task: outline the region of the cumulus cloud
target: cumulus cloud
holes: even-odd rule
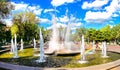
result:
[[[64,22],[65,23],[69,21],[69,18],[66,16],[62,16],[64,17],[60,17],[59,20],[60,22]]]
[[[110,0],[96,0],[91,3],[85,2],[84,2],[82,6],[83,9],[87,9],[96,8],[102,7],[102,6],[107,4],[109,1]]]
[[[50,20],[46,18],[40,18],[39,17],[40,23],[50,23]]]
[[[52,5],[56,7],[62,5],[66,3],[73,3],[75,1],[73,0],[52,0],[51,3]]]
[[[102,22],[109,19],[112,15],[112,13],[104,12],[94,12],[88,11],[85,16],[85,19],[84,20],[88,22],[97,22],[95,23],[99,22],[97,23]]]
[[[113,14],[113,17],[118,17],[120,15],[116,14]]]
[[[72,26],[71,27],[72,30],[75,30],[81,26],[83,24],[81,22],[77,22],[75,23],[71,23]]]
[[[58,12],[59,14],[59,11],[54,9],[46,9],[45,8],[44,13],[53,12]]]
[[[83,23],[79,22],[75,25],[78,27],[82,25],[82,24]]]
[[[20,3],[11,2],[15,7],[14,11],[15,10],[25,10],[28,6],[28,4]]]
[[[40,15],[43,9],[40,8],[40,6],[28,6],[28,9],[34,13],[34,14],[39,15]]]
[[[86,22],[100,23],[110,20],[109,21],[113,18],[111,17],[115,17],[119,16],[115,13],[119,13],[118,12],[120,9],[120,0],[112,0],[109,6],[107,6],[103,9],[106,11],[101,12],[100,10],[96,10],[96,12],[92,11],[87,11],[84,19]],[[92,2],[91,4],[93,4]],[[96,1],[97,1],[98,0],[96,0]],[[103,0],[103,1],[104,1],[105,0]],[[83,3],[83,5],[84,5],[84,4]],[[96,7],[97,7],[97,6],[96,5]]]
[[[42,10],[40,7],[41,6],[36,5],[38,6],[31,6],[28,4],[22,3],[24,2],[19,3],[11,2],[15,7],[14,11],[13,9],[14,13],[16,11],[20,12],[18,11],[23,11],[27,10],[28,11],[32,11],[34,14],[39,15],[41,14]]]

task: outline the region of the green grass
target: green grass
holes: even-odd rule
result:
[[[72,61],[67,65],[63,67],[68,68],[72,67],[70,68],[82,67],[94,65],[102,64],[114,61],[118,59],[120,59],[120,54],[109,52],[108,53],[109,58],[102,58],[101,56],[101,52],[99,51],[97,51],[96,54],[92,54],[87,56],[86,59],[88,62],[89,63],[83,64],[78,63],[78,59],[79,61],[80,59],[79,60],[80,56],[79,54],[77,57],[79,59],[73,58],[73,61]]]
[[[22,51],[18,51],[18,56],[20,57],[24,57],[33,56],[33,48],[28,48],[30,49],[26,49]],[[12,58],[13,56],[14,55],[9,53],[11,52],[7,52],[5,53],[0,55],[0,58]]]
[[[39,59],[39,57],[32,56],[36,53],[38,53],[38,51],[36,51],[32,48],[27,48],[29,49],[25,49],[22,51],[17,52],[19,53],[19,58],[13,58],[13,54],[11,54],[8,52],[7,52],[0,54],[0,61],[1,61],[13,64],[24,65],[28,66],[41,67],[58,67],[69,68],[84,67],[88,66],[101,64],[110,62],[114,61],[118,59],[120,59],[120,54],[115,53],[111,52],[108,52],[108,54],[109,58],[102,58],[101,55],[101,51],[97,51],[96,54],[93,54],[86,56],[86,60],[90,62],[86,63],[87,64],[81,64],[77,62],[80,60],[80,56],[79,54],[75,55],[67,56],[63,55],[65,56],[52,56],[46,57],[46,62],[44,63],[39,63],[35,61]]]

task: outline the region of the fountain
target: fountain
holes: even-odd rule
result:
[[[58,43],[59,40],[58,31],[56,27],[57,27],[56,24],[56,18],[54,14],[52,17],[53,26],[52,29],[52,36],[49,43],[49,51],[52,52],[50,51],[54,52],[59,49],[59,41]]]
[[[102,57],[104,58],[108,58],[110,56],[107,56],[107,51],[106,46],[106,42],[104,40],[102,48]]]
[[[65,46],[65,48],[69,50],[70,52],[70,47],[72,46],[70,40],[70,36],[71,28],[71,24],[69,22],[68,25],[65,36],[65,42],[64,40]]]
[[[95,41],[93,39],[92,50],[93,48],[93,53],[95,53],[95,49],[96,49],[95,45]]]
[[[39,60],[36,61],[39,62],[41,63],[47,61],[45,59],[44,50],[44,46],[42,33],[40,28],[40,35],[39,33],[40,37],[40,55]]]
[[[90,50],[89,54],[94,54],[95,52],[95,41],[93,39],[91,51]]]
[[[78,51],[79,48],[75,46],[75,44],[74,43],[70,41],[71,27],[71,26],[70,22],[69,22],[67,27],[65,28],[64,26],[64,28],[60,30],[60,28],[57,28],[57,23],[55,15],[52,15],[52,24],[53,22],[52,29],[51,38],[50,39],[48,49],[48,50],[44,52],[46,53],[51,53],[60,54],[64,53],[65,54],[66,53],[67,54],[79,52]]]
[[[33,46],[34,44],[34,49],[36,49],[36,41],[34,37],[33,43],[34,41]]]
[[[89,61],[85,61],[85,46],[84,39],[84,35],[82,35],[82,42],[80,52],[81,60],[77,62],[79,62],[81,64],[87,63]]]
[[[104,43],[102,42],[100,49],[101,47],[101,54],[104,55],[104,48],[103,50],[104,46]]]
[[[39,33],[40,39],[40,46],[39,51],[40,49],[39,56],[40,57],[32,56],[37,53],[38,53],[38,50],[34,50],[33,48],[29,47],[30,48],[25,48],[23,52],[20,51],[19,53],[19,57],[23,57],[18,59],[13,59],[16,58],[18,58],[17,44],[16,37],[16,33],[15,35],[15,39],[14,37],[15,45],[12,38],[11,41],[11,46],[13,46],[13,50],[14,54],[14,58],[13,57],[12,59],[13,55],[12,54],[8,54],[7,52],[1,54],[0,57],[1,61],[9,63],[13,64],[12,63],[20,66],[21,65],[25,65],[25,67],[28,66],[36,67],[35,69],[39,67],[48,68],[52,67],[56,68],[59,67],[59,69],[62,68],[78,68],[80,67],[101,64],[109,62],[112,59],[113,61],[118,59],[120,58],[119,54],[115,52],[113,56],[113,52],[108,52],[108,54],[111,58],[112,55],[112,58],[104,59],[102,58],[101,57],[100,51],[95,51],[95,41],[93,41],[93,45],[91,49],[87,50],[85,50],[85,46],[84,35],[82,35],[81,48],[79,43],[74,43],[70,41],[71,24],[69,23],[67,27],[62,30],[59,30],[56,26],[56,19],[54,15],[53,16],[53,21],[52,19],[53,25],[52,32],[52,36],[50,40],[47,45],[48,45],[47,49],[46,50],[46,45],[44,50],[44,43],[41,28],[40,31],[40,35]],[[106,42],[102,42],[102,55],[103,57],[107,57],[106,44]],[[46,52],[47,50],[50,51],[55,52],[59,55],[56,56],[50,55],[47,57],[45,57]],[[89,55],[90,51],[95,52],[95,54]],[[36,48],[36,43],[34,38],[34,48]],[[80,52],[75,53],[72,51],[75,51],[76,52],[78,50]],[[115,56],[115,59],[113,59],[114,55]],[[23,42],[21,39],[21,43]],[[76,45],[77,47],[77,49],[76,51]],[[116,55],[118,58],[116,59]],[[88,61],[85,60],[89,60],[89,64]],[[7,59],[7,60],[5,59],[6,57]],[[65,55],[68,54],[70,55]],[[61,54],[62,52],[62,56]],[[11,49],[12,51],[12,48]],[[33,51],[35,52],[32,52]],[[74,54],[76,55],[73,55]],[[8,55],[10,56],[7,56]],[[36,60],[37,59],[39,60]]]
[[[13,38],[11,40],[11,45],[10,54],[13,54],[14,50],[13,51],[14,47]]]
[[[21,39],[21,44],[20,51],[23,51],[23,39]]]
[[[13,58],[18,58],[18,52],[17,45],[16,34],[14,36],[15,45],[14,43],[14,54]]]

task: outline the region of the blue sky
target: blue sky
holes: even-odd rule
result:
[[[51,19],[52,21],[52,16],[50,15],[55,14],[56,16],[56,18],[58,27],[61,26],[67,26],[68,23],[71,23],[73,27],[71,28],[74,29],[75,29],[83,26],[87,28],[94,28],[99,29],[105,26],[106,25],[110,25],[111,27],[119,23],[120,23],[120,0],[11,0],[12,4],[15,5],[15,10],[12,11],[12,13],[13,15],[18,12],[22,12],[26,10],[31,11],[36,14],[37,18],[41,19],[40,20],[39,26],[44,26],[46,28],[50,28],[52,24]],[[11,20],[9,19],[8,19],[9,21]]]

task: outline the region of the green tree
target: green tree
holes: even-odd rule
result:
[[[87,29],[85,27],[81,27],[81,28],[76,29],[76,31],[74,35],[74,39],[78,41],[80,41],[83,34],[84,35],[86,39]]]
[[[3,21],[2,19],[7,18],[9,15],[11,11],[12,9],[13,11],[14,7],[11,3],[11,2],[8,1],[10,0],[0,0],[0,24],[4,22]]]
[[[21,38],[22,38],[26,41],[30,41],[35,37],[36,37],[37,32],[38,28],[37,23],[38,25],[39,21],[36,17],[36,15],[31,12],[26,11],[24,12],[18,13],[14,15],[13,19],[13,23],[15,23],[12,25],[17,25],[18,29],[18,37]]]
[[[112,39],[111,30],[110,26],[108,25],[100,29],[101,33],[102,31],[104,41],[108,41],[108,42]]]
[[[8,1],[10,0],[0,0],[0,42],[4,42],[9,41],[10,37],[9,33],[10,34],[9,28],[8,28],[5,24],[3,20],[3,19],[7,18],[10,14],[11,10],[15,8],[14,7],[11,3],[11,2]]]
[[[96,29],[90,28],[89,30],[88,28],[86,35],[88,39],[88,41],[91,41],[91,43],[94,39],[95,41],[96,35]]]
[[[10,42],[11,35],[10,32],[9,27],[5,27],[7,26],[4,24],[0,24],[0,42],[1,44],[6,42]]]
[[[111,36],[112,34],[111,38],[112,36],[112,41],[115,41],[113,42],[118,43],[120,40],[120,24],[119,24],[115,26],[111,29]]]
[[[45,42],[49,41],[50,40],[50,36],[49,33],[50,35],[50,30],[46,29],[43,27],[39,27],[38,33],[39,35],[39,30],[41,29],[44,41]]]
[[[14,35],[18,33],[18,29],[19,30],[17,25],[15,24],[13,24],[11,28],[11,34],[13,39]]]

